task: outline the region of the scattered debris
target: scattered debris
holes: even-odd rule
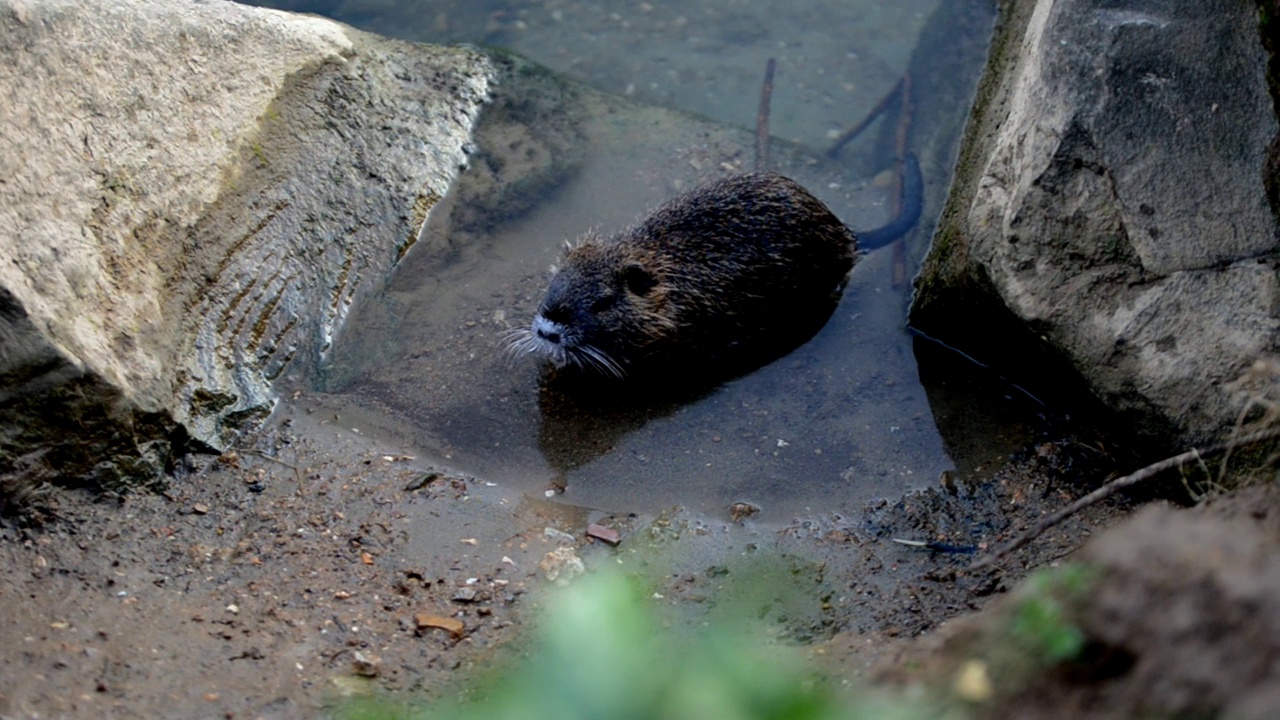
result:
[[[475,602],[479,593],[477,589],[470,586],[458,588],[452,597],[453,602],[468,603]]]
[[[192,508],[192,512],[195,514],[204,515],[206,514],[211,510],[207,504],[198,502],[193,504]]]
[[[379,676],[382,661],[377,655],[367,654],[357,650],[353,655],[353,663],[352,667],[354,674],[363,677],[373,678]]]
[[[573,543],[576,541],[574,536],[566,532],[550,527],[546,527],[544,530],[544,537],[551,540],[562,543]]]
[[[962,545],[931,541],[922,541],[897,538],[891,538],[892,542],[908,546],[939,552],[965,554],[972,554],[977,552],[978,547],[974,545]]]
[[[760,512],[760,507],[751,503],[743,502],[735,502],[730,507],[730,517],[733,522],[738,522],[745,518],[755,515]]]
[[[405,491],[410,492],[418,490],[424,487],[433,481],[441,477],[443,473],[433,470],[427,472],[423,475],[416,478],[404,486]]]
[[[597,539],[613,546],[618,545],[621,538],[618,530],[594,523],[588,525],[586,532],[587,536]]]
[[[548,581],[561,585],[566,585],[573,579],[585,571],[584,565],[573,547],[561,546],[547,553],[539,563],[539,567]]]
[[[420,632],[424,630],[433,628],[446,630],[456,637],[460,637],[463,633],[465,629],[465,625],[458,619],[424,613],[420,613],[415,616],[416,629]]]

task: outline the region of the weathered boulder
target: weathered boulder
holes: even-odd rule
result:
[[[960,158],[956,182],[918,285],[913,322],[985,357],[1008,352],[987,308],[994,297],[1060,358],[1064,358],[1106,405],[1124,415],[1140,433],[1165,445],[1219,437],[1236,419],[1240,403],[1224,386],[1261,356],[1280,351],[1280,288],[1276,220],[1265,189],[1267,150],[1277,131],[1255,5],[1237,0],[1145,0],[1120,4],[1103,0],[1013,0],[1007,4]]]
[[[233,3],[177,3],[155,0],[0,0],[0,393],[0,500],[47,480],[129,483],[155,478],[176,453],[190,447],[221,448],[249,418],[271,408],[270,381],[287,368],[319,359],[354,300],[387,273],[417,236],[428,214],[466,161],[465,147],[494,75],[494,61],[477,51],[390,42],[327,20],[241,6]]]

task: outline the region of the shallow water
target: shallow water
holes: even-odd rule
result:
[[[328,390],[369,398],[406,417],[415,429],[420,452],[480,477],[536,492],[564,485],[563,501],[612,511],[649,512],[677,504],[704,511],[724,513],[733,501],[753,502],[778,519],[817,508],[832,510],[921,484],[949,466],[918,380],[905,325],[906,290],[892,287],[890,249],[868,255],[856,266],[844,300],[827,326],[811,342],[774,364],[717,388],[694,403],[660,408],[649,415],[562,412],[539,387],[541,364],[531,357],[512,358],[504,352],[504,332],[529,321],[565,240],[594,225],[607,232],[622,227],[671,194],[698,181],[700,167],[714,168],[749,157],[750,134],[724,129],[659,110],[631,107],[584,123],[589,152],[565,184],[527,214],[475,233],[460,232],[439,216],[403,262],[384,295],[354,312],[335,349]],[[887,219],[886,189],[870,186],[838,165],[810,164],[777,149],[783,168],[817,193],[843,218],[866,218],[854,226],[874,226]]]
[[[538,389],[542,366],[532,358],[509,358],[502,336],[530,319],[564,243],[591,228],[613,233],[680,190],[722,174],[751,169],[753,133],[648,106],[588,98],[565,146],[575,155],[550,191],[476,217],[440,208],[383,293],[353,312],[335,347],[322,387],[403,422],[421,458],[535,495],[554,487],[561,502],[615,512],[652,512],[675,505],[724,516],[734,501],[757,504],[766,523],[816,511],[853,513],[867,501],[936,483],[939,473],[951,467],[919,379],[905,320],[910,288],[893,280],[891,248],[861,258],[835,316],[811,342],[765,368],[716,388],[694,402],[659,407],[647,414],[563,411],[557,399]],[[702,2],[675,24],[660,4],[644,9],[552,2],[508,8],[486,5],[488,34],[470,39],[510,41],[515,49],[604,87],[621,82],[621,94],[678,105],[743,127],[753,123],[764,59],[776,55],[781,63],[774,94],[774,134],[820,145],[888,90],[905,65],[929,1],[883,8],[876,3],[816,5],[797,12],[737,2]],[[778,142],[774,147],[777,169],[800,180],[855,229],[874,227],[890,218],[887,184],[859,174],[850,160],[831,164],[810,152]],[[361,14],[354,2],[311,7],[375,30],[394,29],[414,39],[456,40],[479,5],[403,3],[383,14]],[[475,166],[464,174],[458,195],[481,198],[494,179]],[[607,71],[625,66],[655,78],[645,89]],[[826,27],[850,13],[848,38],[833,40]],[[487,141],[515,146],[528,140],[500,128]],[[583,42],[590,66],[554,49]],[[634,37],[612,15],[638,12]],[[695,34],[688,16],[718,10]],[[875,95],[850,90],[876,86]],[[438,19],[423,25],[421,12]]]
[[[812,147],[822,147],[837,133],[859,119],[901,78],[923,25],[940,0],[699,0],[323,0],[266,0],[249,3],[324,15],[387,36],[423,42],[468,43],[507,48],[604,92],[700,115],[731,125],[745,126],[754,123],[762,70],[770,56],[779,60],[772,129],[776,136]]]

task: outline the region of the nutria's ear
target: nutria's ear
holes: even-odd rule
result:
[[[628,291],[637,296],[646,296],[657,284],[657,279],[646,269],[638,264],[629,264],[623,271],[624,284]]]

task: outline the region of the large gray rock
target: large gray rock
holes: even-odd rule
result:
[[[1277,278],[1277,227],[1264,187],[1267,147],[1277,133],[1254,4],[1232,0],[1016,0],[1007,7],[936,242],[919,281],[914,321],[928,328],[947,327],[998,343],[980,328],[990,315],[971,311],[993,296],[1076,370],[1105,404],[1127,416],[1141,433],[1166,443],[1199,442],[1219,436],[1235,421],[1240,401],[1223,387],[1260,356],[1280,351],[1280,283]]]
[[[494,74],[494,62],[477,51],[389,42],[327,20],[241,6],[231,3],[175,3],[162,0],[0,0],[0,403],[0,498],[48,479],[84,479],[106,485],[153,479],[176,452],[191,446],[221,448],[249,418],[270,410],[270,381],[287,367],[320,358],[354,300],[391,270],[466,160],[464,149]]]

